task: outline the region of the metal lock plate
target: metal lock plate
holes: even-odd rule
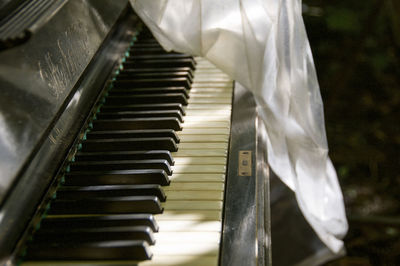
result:
[[[239,165],[238,170],[239,176],[251,176],[252,174],[252,151],[246,150],[248,151],[239,151]]]

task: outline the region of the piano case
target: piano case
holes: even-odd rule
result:
[[[187,265],[270,265],[272,256],[286,259],[276,259],[278,266],[300,261],[324,247],[318,240],[313,242],[314,249],[297,250],[296,256],[284,256],[280,246],[289,244],[283,230],[287,216],[283,215],[272,219],[273,226],[283,229],[276,231],[278,248],[271,256],[270,177],[271,173],[266,159],[264,126],[257,114],[253,96],[247,89],[232,80],[204,59],[176,53],[166,53],[134,14],[126,1],[72,1],[19,1],[20,5],[4,4],[1,11],[8,16],[1,21],[0,82],[1,86],[0,109],[0,169],[2,176],[0,183],[0,264],[12,265],[96,264]],[[274,199],[283,194],[280,185],[275,185]],[[278,203],[272,206],[274,213],[284,210]],[[304,220],[298,211],[291,221]],[[315,234],[308,228],[301,238]],[[280,205],[288,201],[280,197]]]

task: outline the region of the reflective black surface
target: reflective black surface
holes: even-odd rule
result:
[[[24,169],[25,165],[37,150],[41,143],[47,136],[47,132],[67,102],[70,94],[77,81],[126,5],[128,1],[112,1],[100,0],[98,1],[70,1],[44,26],[25,44],[0,53],[0,174],[0,203],[3,201],[16,178]],[[78,100],[72,98],[72,104]]]
[[[257,129],[257,119],[256,104],[252,93],[237,82],[235,84],[231,134],[229,152],[229,157],[225,196],[223,233],[220,257],[220,264],[225,266],[238,265],[270,265],[270,240],[269,217],[269,210],[268,169],[265,156],[260,156],[260,153],[266,154],[266,148],[265,144]],[[239,174],[239,152],[246,151],[251,152],[251,171],[244,175]]]
[[[124,22],[114,26],[124,12],[127,3],[108,4],[104,1],[86,1],[70,1],[39,33],[42,39],[31,38],[36,41],[0,54],[0,131],[0,171],[2,175],[0,181],[1,189],[0,194],[2,202],[0,212],[0,264],[10,263],[10,256],[36,209],[53,176],[62,163],[76,135],[83,125],[88,113],[103,87],[108,75],[118,62],[122,53],[127,47],[134,31],[134,19],[130,16],[124,16]],[[74,67],[66,61],[74,59]],[[80,42],[76,39],[82,37],[87,43]],[[76,53],[81,53],[82,58],[78,58]],[[80,27],[70,28],[78,23]],[[103,73],[100,78],[98,73]]]

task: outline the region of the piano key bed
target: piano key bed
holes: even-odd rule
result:
[[[113,82],[101,107],[70,164],[45,216],[27,244],[25,253],[20,257],[23,265],[86,264],[192,265],[218,265],[222,226],[224,192],[231,114],[233,81],[205,59],[190,57],[182,54],[165,52],[148,32],[143,32],[133,46],[121,69]]]

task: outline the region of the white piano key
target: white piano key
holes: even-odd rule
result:
[[[199,65],[199,68],[196,69],[196,74],[198,73],[209,72],[217,74],[219,74],[227,76],[227,74],[226,74],[222,71],[221,70],[214,67],[209,66],[201,64],[197,64]]]
[[[205,253],[209,254],[218,255],[219,251],[219,243],[208,243],[210,242],[202,243],[195,243],[170,243],[166,246],[162,245],[156,245],[151,248],[153,254],[166,255],[201,255]]]
[[[187,121],[182,124],[183,127],[188,128],[230,128],[230,123],[228,122],[218,122],[212,121],[203,123],[196,121]]]
[[[204,81],[196,80],[191,84],[195,84],[197,86],[193,86],[192,85],[191,90],[197,90],[202,91],[204,88],[207,92],[208,89],[213,88],[227,92],[232,91],[232,89],[228,83],[233,83],[232,80],[225,79],[224,77],[205,73],[201,79],[209,79],[209,81]],[[206,83],[209,85],[212,83],[214,86],[204,86],[202,85]]]
[[[220,232],[222,224],[220,220],[205,220],[201,221],[197,220],[161,220],[158,222],[159,228],[159,232]]]
[[[205,61],[208,62],[210,61],[208,60],[203,57],[199,56],[195,56],[194,58],[197,63]]]
[[[223,87],[229,90],[231,90],[233,86],[233,80],[226,76],[225,77],[217,73],[212,73],[207,71],[203,71],[205,72],[200,73],[197,78],[193,84],[208,84],[207,88],[208,87],[211,87],[215,86],[219,87]],[[210,78],[207,82],[206,78],[208,77]],[[204,87],[206,86],[201,86]]]
[[[210,85],[212,84],[216,84],[217,85],[216,87],[224,88],[226,90],[232,90],[232,88],[226,85],[229,83],[233,83],[233,81],[225,78],[227,77],[220,74],[208,72],[204,72],[196,76],[197,80],[196,78],[195,80],[192,84],[196,83],[196,85],[200,84],[207,83]],[[199,87],[206,88],[213,88],[213,86],[209,86],[205,87],[206,86],[201,86]],[[221,87],[221,83],[225,85]],[[211,80],[206,81],[207,78]],[[192,89],[194,88],[196,87],[192,87]],[[212,81],[215,80],[215,82]]]
[[[188,117],[184,118],[184,122],[193,123],[200,123],[204,126],[202,127],[206,127],[208,122],[223,122],[230,125],[230,116],[226,115],[216,115],[202,116],[198,115],[196,116],[186,116]]]
[[[180,135],[180,139],[181,143],[190,142],[205,142],[209,141],[214,142],[228,142],[229,140],[229,136],[227,135]]]
[[[223,82],[228,83],[229,81],[233,83],[234,82],[230,79],[226,79],[227,76],[222,73],[218,72],[214,72],[211,70],[204,70],[200,73],[196,73],[196,77],[194,78],[197,78],[195,83],[204,83],[207,81],[201,80],[200,82],[200,79],[206,79],[208,76],[208,78],[218,80],[218,78],[220,82]],[[227,86],[225,86],[227,90],[232,89]],[[206,83],[210,83],[212,82],[208,82]],[[213,86],[209,86],[207,87],[211,87]],[[225,80],[220,80],[223,79]]]
[[[229,135],[230,131],[230,128],[224,127],[226,128],[183,128],[183,130],[178,132],[177,131],[178,136],[189,135]]]
[[[201,73],[205,71],[213,71],[213,73],[219,73],[227,75],[219,69],[214,67],[213,65],[202,63],[198,63],[196,67],[196,74],[197,72]]]
[[[212,64],[210,62],[200,61],[198,62],[197,63],[196,68],[196,72],[200,72],[204,70],[205,69],[211,69],[213,70],[222,72],[221,70],[217,68]]]
[[[215,65],[209,62],[205,61],[197,61],[199,62],[195,61],[197,62],[196,67],[196,71],[200,71],[199,72],[203,69],[214,69],[219,70],[219,69],[215,67]]]
[[[221,211],[217,210],[195,210],[197,211],[189,210],[176,210],[172,211],[164,210],[163,214],[156,215],[155,218],[158,221],[166,220],[168,221],[172,220],[177,221],[177,220],[190,221],[195,221],[200,222],[208,220],[215,221],[221,221],[222,219],[222,215]]]
[[[214,72],[213,75],[209,75],[209,76],[213,82],[216,75],[217,76],[220,78],[222,78],[224,79],[220,81],[232,81],[232,79],[227,75],[222,72],[221,72],[217,70],[217,71]],[[201,71],[196,72],[196,75],[194,76],[194,80],[198,80],[208,82],[206,81],[210,81],[207,79],[203,79],[203,78],[208,76],[204,75],[200,75],[204,72],[209,72],[213,69],[208,68],[210,69],[202,68]]]
[[[230,117],[218,116],[203,116],[205,117],[197,116],[194,116],[190,117],[186,117],[183,121],[188,123],[186,124],[193,123],[201,123],[201,125],[206,126],[207,126],[207,123],[212,122],[223,122],[226,124],[230,125]]]
[[[231,91],[232,82],[230,85],[228,82],[222,83],[224,82],[219,82],[221,83],[192,83],[192,87],[190,87],[195,89],[208,88],[212,88],[210,87],[217,88],[222,88],[226,90],[227,91]]]
[[[209,61],[201,57],[196,57],[195,60],[197,63],[197,65],[195,66],[207,65],[211,66],[215,69],[217,69],[215,65]]]
[[[170,178],[171,181],[176,182],[224,182],[225,180],[225,173],[218,174],[202,173],[204,174],[195,173],[197,174],[179,173],[174,173]]]
[[[203,142],[184,142],[179,144],[179,148],[180,150],[185,149],[226,149],[227,147],[227,143],[223,142],[211,142],[207,143]]]
[[[224,82],[212,83],[194,83],[192,84],[192,88],[212,87],[225,88],[229,89],[230,88],[233,86],[233,82],[231,81],[228,82]]]
[[[231,114],[231,110],[229,109],[210,110],[204,109],[190,109],[186,111],[186,116],[207,116],[211,115],[224,116],[230,116]]]
[[[217,165],[226,165],[226,157],[174,157],[175,163],[175,165],[197,165],[195,164],[202,165],[208,165],[212,164]]]
[[[191,190],[185,191],[186,190],[175,191],[167,190],[165,192],[168,201],[171,200],[219,200],[223,201],[223,192],[219,191],[195,191]]]
[[[220,110],[188,110],[185,117],[184,118],[185,121],[196,120],[202,121],[205,120],[214,120],[218,121],[219,120],[226,121],[230,122],[231,118],[231,116],[230,111]]]
[[[192,165],[188,166],[184,165],[174,165],[173,167],[172,165],[173,172],[178,174],[187,173],[214,173],[218,174],[221,173],[221,174],[226,172],[226,166],[224,165]]]
[[[170,266],[174,265],[185,266],[218,266],[218,254],[213,255],[203,254],[200,257],[198,254],[192,255],[173,255],[169,254],[167,255],[155,255],[152,260],[139,263],[140,265],[149,266],[159,265],[160,266]]]
[[[216,69],[217,69],[215,65],[206,59],[202,57],[195,57],[195,61],[197,62],[197,65],[209,65]]]
[[[200,104],[192,103],[186,107],[186,110],[194,110],[192,109],[201,110],[231,110],[231,104]]]
[[[196,73],[197,71],[199,72],[203,70],[204,69],[211,69],[213,70],[223,72],[218,68],[214,66],[214,65],[209,62],[205,62],[201,61],[199,62],[195,61],[197,62],[196,69]],[[197,67],[198,66],[200,67]]]
[[[181,243],[191,243],[189,242],[198,243],[206,242],[215,243],[220,243],[220,238],[221,236],[219,232],[161,232],[157,234],[155,234],[156,243],[158,244],[162,243],[164,244]]]
[[[169,200],[161,204],[165,209],[172,210],[222,210],[222,201],[212,200],[204,201],[206,200],[198,200],[200,201],[192,200]]]
[[[199,149],[193,150],[189,150],[181,149],[176,152],[170,153],[173,155],[171,156],[184,157],[201,157],[205,156],[206,157],[213,156],[220,157],[227,156],[227,150],[225,149],[204,150]]]
[[[118,264],[114,261],[103,261],[105,260],[99,261],[73,261],[70,260],[66,261],[31,261],[23,262],[17,265],[26,266],[72,266],[70,265],[79,266],[104,266],[115,265],[113,266],[120,265],[136,265],[137,261],[118,261]],[[140,265],[142,265],[141,263],[140,261]]]
[[[200,75],[206,73],[222,75],[227,76],[225,73],[218,69],[210,67],[204,66],[201,67],[196,69],[196,75],[198,74]]]
[[[164,192],[165,191],[195,191],[199,190],[216,191],[223,191],[224,189],[224,183],[222,182],[206,182],[208,183],[202,182],[179,182],[175,181],[171,183],[171,185],[163,187]]]
[[[197,68],[196,70],[196,74],[198,73],[200,74],[209,72],[210,73],[217,74],[226,75],[225,73],[218,69],[216,69],[209,65],[200,64],[199,67],[195,67]]]
[[[191,94],[190,93],[190,98],[193,103],[194,98],[195,99],[200,98],[212,98],[209,100],[220,99],[218,98],[223,98],[231,100],[232,94],[229,92],[207,92],[203,91],[205,92],[199,92]]]
[[[229,77],[220,75],[221,76],[212,76],[206,75],[202,76],[200,75],[196,75],[193,80],[195,83],[200,82],[200,83],[203,82],[207,83],[214,82],[232,82],[232,78],[231,80]]]
[[[192,88],[190,91],[190,96],[193,96],[198,94],[207,93],[222,93],[231,94],[232,92],[233,91],[225,88],[209,87],[202,87],[200,88]]]
[[[195,98],[190,98],[188,102],[189,102],[189,105],[193,103],[194,104],[200,104],[198,103],[205,104],[213,103],[216,104],[230,104],[231,102],[231,98],[219,97],[214,98],[204,97],[193,97]]]
[[[195,80],[197,78],[203,79],[202,78],[210,77],[211,79],[216,78],[225,78],[229,79],[231,78],[222,72],[217,70],[207,69],[202,69],[202,71],[200,71],[196,72]]]
[[[23,262],[19,265],[28,266],[72,266],[70,265],[79,266],[111,266],[109,265],[118,266],[126,265],[130,266],[140,264],[138,265],[152,266],[150,265],[169,266],[173,265],[186,266],[209,266],[218,265],[218,255],[213,251],[211,255],[206,254],[178,255],[171,254],[165,255],[155,255],[151,260],[147,261],[127,261],[119,260],[118,262],[114,261],[60,261],[35,261]]]
[[[223,73],[220,69],[217,68],[213,65],[207,62],[198,62],[196,66],[196,72],[200,72],[210,70],[214,70],[212,71]]]
[[[227,98],[231,99],[232,97],[232,91],[219,88],[215,88],[212,90],[205,90],[205,88],[195,88],[197,89],[192,89],[194,90],[193,94],[190,94],[190,98],[193,99],[197,97],[208,97],[212,99],[223,98]]]

